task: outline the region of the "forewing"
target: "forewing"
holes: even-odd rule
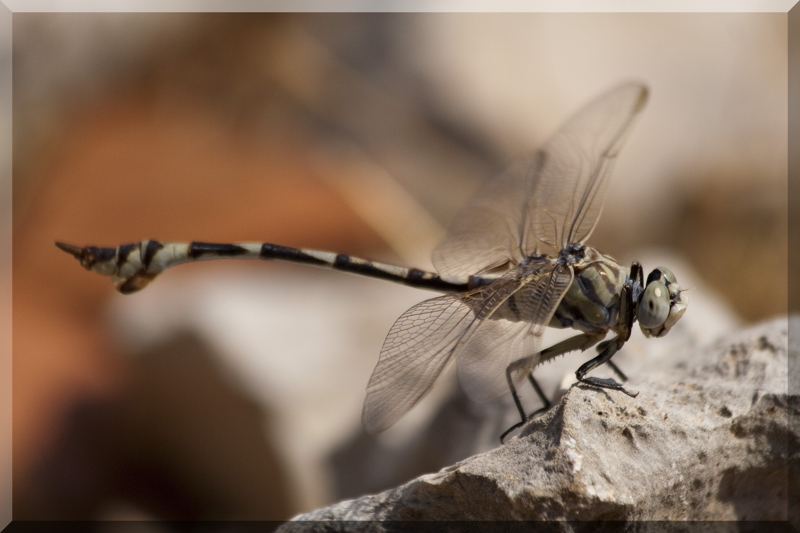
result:
[[[513,266],[538,249],[541,241],[556,250],[562,249],[566,244],[584,242],[592,232],[601,212],[605,190],[613,164],[636,117],[645,105],[648,93],[645,86],[638,84],[626,84],[609,91],[587,105],[566,123],[535,154],[517,159],[502,173],[485,184],[455,218],[445,238],[434,251],[433,264],[441,274],[454,275],[478,274],[509,264]]]
[[[548,264],[534,269],[526,276],[527,280],[513,295],[513,301],[518,313],[511,313],[509,309],[496,310],[492,316],[482,322],[473,335],[457,346],[455,352],[459,365],[459,378],[461,385],[469,397],[478,402],[484,403],[493,401],[509,391],[505,370],[512,362],[539,352],[541,336],[573,279],[572,267]],[[517,375],[514,380],[522,379],[526,375]]]
[[[501,174],[486,182],[478,192],[456,216],[446,236],[433,252],[432,262],[439,273],[453,276],[479,274],[500,267],[506,263],[517,264],[523,257],[520,246],[526,203],[526,176],[532,168],[532,159],[528,157],[514,162]]]
[[[425,301],[410,308],[397,320],[390,330],[382,348],[378,363],[370,379],[362,414],[362,424],[366,432],[372,434],[381,432],[391,426],[426,394],[451,359],[456,346],[461,339],[469,338],[486,316],[490,316],[502,302],[525,282],[510,272],[488,286],[463,294],[443,296]]]
[[[606,188],[613,164],[636,118],[646,103],[648,92],[645,86],[637,84],[625,84],[605,93],[578,112],[549,139],[534,158],[537,163],[533,172],[528,173],[525,194],[527,204],[525,208],[526,226],[522,233],[523,249],[528,250],[535,248],[539,239],[559,251],[570,243],[582,243],[591,235],[601,212]]]

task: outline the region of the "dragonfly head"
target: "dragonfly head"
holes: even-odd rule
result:
[[[645,287],[638,301],[636,313],[642,331],[646,337],[664,337],[684,313],[688,305],[688,298],[680,288],[673,273],[665,267],[658,267],[649,274]]]

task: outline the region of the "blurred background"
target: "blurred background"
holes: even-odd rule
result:
[[[15,14],[13,20],[13,461],[14,519],[283,519],[341,499],[379,491],[497,445],[497,436],[515,420],[507,402],[482,407],[463,399],[452,371],[396,426],[378,437],[365,436],[359,422],[364,391],[386,333],[400,313],[432,293],[340,273],[278,263],[221,261],[184,266],[164,273],[146,290],[128,297],[116,293],[108,279],[85,271],[53,242],[112,246],[146,239],[219,242],[258,241],[334,251],[431,270],[430,254],[461,205],[510,158],[533,149],[587,101],[622,81],[640,80],[651,87],[650,102],[618,160],[603,215],[590,244],[625,263],[640,259],[647,271],[664,263],[689,287],[692,303],[673,337],[645,342],[639,330],[617,359],[630,375],[646,370],[645,349],[666,355],[681,342],[705,342],[735,327],[787,313],[787,39],[786,14]],[[587,356],[573,353],[537,372],[549,395]]]

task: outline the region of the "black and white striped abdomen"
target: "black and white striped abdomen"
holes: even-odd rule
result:
[[[395,282],[419,288],[443,292],[462,292],[470,289],[472,278],[468,276],[441,276],[435,273],[376,262],[326,251],[293,248],[269,243],[248,243],[222,244],[198,242],[185,243],[145,240],[138,243],[124,245],[114,248],[88,246],[83,248],[68,244],[56,243],[60,248],[76,257],[86,269],[111,277],[115,286],[121,293],[132,293],[142,289],[159,274],[170,267],[189,262],[220,259],[254,259],[287,261],[348,272]]]

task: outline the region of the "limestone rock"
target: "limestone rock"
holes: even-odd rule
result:
[[[799,490],[795,477],[787,477],[790,449],[798,449],[798,429],[789,423],[789,414],[797,410],[797,396],[788,392],[789,354],[787,318],[782,318],[731,334],[709,344],[684,346],[642,368],[628,385],[641,392],[636,399],[615,391],[575,384],[550,412],[529,422],[517,437],[490,451],[469,458],[432,474],[424,475],[391,490],[343,502],[295,517],[297,521],[365,520],[788,520],[788,494]],[[325,529],[324,524],[290,522],[283,525],[281,531]],[[800,319],[792,318],[792,327],[800,327]]]

